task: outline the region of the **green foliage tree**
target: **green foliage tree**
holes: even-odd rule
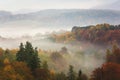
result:
[[[71,64],[69,67],[68,77],[67,75],[68,79],[69,80],[75,80],[76,78],[75,73],[73,69],[74,68]]]
[[[37,80],[50,80],[50,76],[51,78],[49,70],[44,69],[40,68],[37,68],[36,70],[35,68],[34,75],[36,79]]]
[[[81,70],[79,70],[77,78],[77,80],[88,80],[88,77],[84,74],[83,74]]]
[[[64,53],[64,54],[68,53],[68,49],[66,47],[62,47],[60,51],[60,53]]]
[[[15,55],[11,53],[12,52],[8,49],[4,50],[2,48],[2,53],[0,55],[0,66],[1,68],[3,66],[3,62],[5,58],[8,58],[11,62],[14,61],[15,61]]]
[[[82,72],[83,71],[79,70],[77,80],[82,80]]]
[[[48,67],[47,61],[44,61],[43,64],[43,69],[49,70]]]
[[[40,67],[40,60],[38,56],[38,52],[36,47],[35,50],[30,42],[26,42],[25,48],[21,42],[20,48],[16,55],[16,59],[17,61],[21,61],[26,62],[28,66],[29,66],[32,71],[36,70],[35,69]]]
[[[19,61],[24,61],[26,57],[25,50],[23,43],[21,43],[19,49],[19,50],[16,55],[16,60]]]
[[[61,73],[57,73],[55,76],[55,80],[67,80],[67,79],[66,75],[62,72]]]

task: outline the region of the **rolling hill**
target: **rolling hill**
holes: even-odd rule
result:
[[[61,10],[55,9],[50,9],[48,10],[43,10],[36,12],[25,14],[12,14],[11,12],[1,11],[0,12],[0,34],[8,35],[9,34],[13,35],[18,34],[20,35],[21,33],[24,34],[43,33],[53,31],[64,29],[65,30],[73,28],[71,27],[77,25],[83,26],[88,25],[100,24],[103,23],[115,24],[119,24],[120,22],[120,11],[107,10],[103,10],[87,9],[59,9]],[[7,31],[8,33],[5,32]],[[16,31],[17,29],[17,33]]]

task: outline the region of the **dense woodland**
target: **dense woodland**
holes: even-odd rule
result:
[[[106,24],[101,24],[88,26],[82,27],[75,26],[73,27],[71,32],[68,31],[61,34],[52,34],[52,36],[51,36],[54,41],[59,42],[69,43],[70,42],[76,41],[89,42],[94,44],[103,45],[110,44],[110,45],[115,42],[119,44],[120,44],[120,34],[119,36],[120,32],[120,25],[112,25],[108,24],[104,23]]]
[[[120,30],[120,26],[115,26],[107,24],[102,24],[100,25],[84,27],[74,27],[72,30],[72,32],[67,32],[60,34],[52,34],[52,37],[49,37],[54,41],[58,42],[71,43],[77,41],[88,41],[94,44],[101,44],[107,45],[112,43],[115,42],[112,48],[106,49],[105,56],[105,62],[100,66],[92,71],[89,76],[83,72],[84,71],[80,68],[76,72],[75,67],[75,66],[66,63],[66,59],[63,57],[67,56],[68,59],[69,57],[69,52],[66,47],[62,47],[60,51],[47,51],[36,48],[38,47],[33,47],[33,45],[29,42],[24,43],[26,44],[21,43],[18,49],[6,49],[0,48],[0,80],[120,80],[120,51],[119,42],[120,34],[119,36]],[[67,71],[63,69],[61,69],[65,67],[67,67]],[[53,64],[55,64],[55,66],[50,66]],[[56,68],[52,68],[56,66],[59,66]],[[97,54],[97,58],[99,59],[99,57]],[[53,63],[48,63],[50,62],[55,62]],[[76,63],[78,62],[73,62]],[[70,66],[65,66],[68,65]],[[83,65],[79,66],[80,67]]]
[[[49,64],[48,66],[47,61],[41,61],[41,57],[37,56],[40,55],[41,55],[37,49],[38,48],[33,48],[32,44],[30,42],[26,42],[26,43],[24,46],[21,42],[19,49],[7,50],[9,49],[3,50],[5,49],[0,48],[0,80],[34,80],[120,80],[120,48],[115,44],[112,49],[107,49],[106,52],[106,62],[100,67],[99,67],[92,72],[90,78],[85,75],[82,71],[81,68],[78,72],[74,71],[74,66],[70,65],[69,65],[67,73],[61,72],[57,72],[49,68]],[[59,58],[61,57],[59,53],[60,52],[52,52],[54,53],[50,56],[54,57],[54,60],[58,60],[55,58]],[[63,51],[66,51],[65,47],[64,49],[63,47]]]

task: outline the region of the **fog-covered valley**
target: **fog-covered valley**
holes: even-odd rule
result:
[[[47,66],[47,71],[51,74],[49,75],[55,78],[56,78],[56,75],[62,72],[65,73],[65,78],[67,78],[68,70],[70,66],[71,65],[72,65],[75,71],[74,75],[76,76],[79,72],[77,71],[81,70],[83,74],[88,75],[85,77],[91,78],[91,74],[93,73],[94,75],[94,70],[101,67],[101,66],[105,66],[102,64],[106,64],[107,60],[107,59],[111,61],[111,56],[110,54],[114,53],[114,49],[118,50],[116,46],[115,47],[114,45],[112,50],[112,45],[118,43],[119,46],[119,36],[120,37],[119,33],[120,25],[118,25],[120,21],[120,11],[106,10],[85,10],[73,9],[68,10],[64,9],[62,10],[45,10],[31,13],[23,14],[13,14],[9,12],[4,11],[0,12],[0,55],[2,55],[0,59],[3,59],[1,63],[3,65],[9,65],[13,63],[18,59],[19,62],[19,57],[21,58],[20,60],[21,62],[22,57],[26,56],[24,59],[28,58],[27,62],[31,65],[33,60],[29,62],[29,58],[30,60],[32,55],[34,59],[34,55],[38,57],[37,59],[41,58],[39,63],[43,66],[41,66],[37,68],[41,70],[37,72],[40,76],[44,74],[44,70],[43,68]],[[19,52],[21,52],[22,56],[19,56]],[[8,63],[10,58],[11,63]],[[30,55],[25,56],[26,53]],[[117,61],[115,58],[112,59],[116,61]],[[47,63],[44,65],[45,60]],[[43,80],[43,75],[41,79],[42,80]],[[99,23],[103,23],[104,24],[99,24]],[[35,54],[30,54],[32,53],[36,53]],[[54,80],[55,79],[50,79],[50,80]],[[82,80],[86,80],[88,79],[84,79]],[[8,60],[5,59],[8,58]],[[112,24],[107,24],[110,23]],[[12,59],[11,57],[12,54]],[[108,68],[103,68],[106,69]],[[47,74],[46,72],[45,75]]]
[[[64,43],[59,43],[53,42],[53,41],[49,39],[49,35],[48,34],[44,35],[40,34],[38,34],[34,36],[27,36],[26,34],[26,36],[10,38],[5,38],[1,37],[0,40],[0,47],[4,48],[5,49],[18,49],[19,47],[19,45],[22,41],[22,43],[26,43],[26,41],[27,41],[31,42],[34,47],[38,47],[38,49],[43,50],[42,54],[40,54],[41,58],[41,61],[47,61],[49,65],[49,68],[54,70],[58,72],[64,71],[66,73],[69,66],[69,65],[73,65],[76,71],[78,71],[80,69],[84,72],[82,73],[88,74],[86,75],[90,76],[90,73],[96,68],[102,65],[105,61],[105,50],[102,48],[98,46],[93,45],[90,43],[86,43],[76,42],[71,44],[67,43],[68,44]],[[62,56],[59,61],[59,57],[58,56],[58,60],[55,61],[54,58],[51,58],[52,52],[57,52],[55,51],[60,52],[64,46],[65,48],[66,46],[68,53],[60,53],[61,56],[62,54]]]

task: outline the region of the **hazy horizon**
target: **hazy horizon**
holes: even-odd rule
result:
[[[16,0],[18,1],[14,0],[10,1],[12,0],[1,0],[0,3],[0,10],[10,11],[14,13],[25,13],[37,11],[41,10],[50,9],[92,9],[97,6],[106,5],[108,5],[116,2],[119,0],[113,0],[115,1],[111,0],[90,0],[92,1],[86,0],[50,0],[52,1],[47,0],[41,1],[43,0],[28,0],[30,1],[26,0],[27,1],[21,0]]]
[[[120,20],[119,15],[120,12],[115,10],[118,9],[118,10],[120,9],[115,7],[113,8],[114,9],[110,8],[114,6],[110,6],[110,5],[114,5],[115,3],[119,3],[119,0],[43,0],[45,1],[41,0],[0,0],[0,36],[7,37],[12,37],[24,35],[34,35],[38,33],[43,33],[56,31],[63,30],[71,30],[73,26],[95,25],[98,24],[106,23],[118,25],[116,24],[118,24]],[[98,9],[105,9],[107,8],[108,10],[97,10]],[[117,4],[115,5],[120,6],[119,4]],[[111,9],[113,10],[109,11],[109,9]],[[48,10],[48,9],[52,9],[52,10]],[[53,9],[55,9],[57,10],[53,10]],[[108,7],[105,6],[107,6],[108,4]],[[32,13],[29,12],[34,12]],[[97,9],[95,10],[93,9]],[[103,7],[100,7],[101,6]],[[76,10],[77,9],[79,10]]]

